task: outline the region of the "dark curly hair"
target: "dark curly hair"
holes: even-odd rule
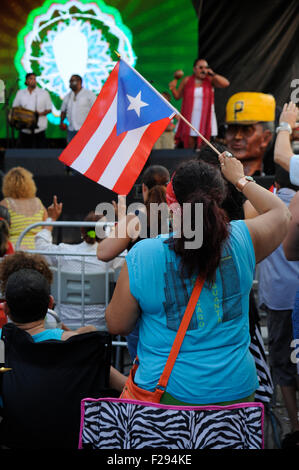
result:
[[[5,296],[6,301],[9,308],[9,316],[13,322],[24,324],[37,321],[45,318],[48,309],[50,297],[50,286],[44,275],[43,275],[35,269],[20,269],[10,275],[7,281]]]
[[[228,216],[230,220],[235,220],[244,219],[244,213],[243,206],[246,200],[245,196],[240,192],[236,188],[231,182],[225,180],[227,188],[227,194],[222,204],[222,208],[226,211]],[[197,155],[197,159],[205,162],[215,166],[220,169],[220,164],[217,153],[208,145],[204,145],[200,150]],[[221,153],[227,150],[227,147],[217,142],[213,143],[213,144],[216,149]]]
[[[32,269],[38,272],[44,276],[50,286],[53,280],[53,275],[45,258],[38,254],[33,254],[20,251],[13,254],[6,256],[2,261],[0,265],[0,290],[3,296],[5,292],[8,279],[11,274],[16,272],[22,269]]]

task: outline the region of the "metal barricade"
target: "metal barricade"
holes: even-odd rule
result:
[[[77,251],[71,252],[52,251],[50,252],[46,250],[26,250],[27,253],[39,254],[45,256],[53,256],[57,257],[57,281],[58,285],[57,296],[57,304],[60,305],[61,301],[61,256],[81,257],[81,263],[82,267],[81,272],[81,297],[82,327],[85,322],[84,313],[85,303],[84,305],[85,289],[85,257],[96,257],[96,254],[92,253],[81,253]],[[113,227],[115,223],[111,222],[90,222],[66,221],[46,221],[42,222],[38,222],[27,226],[20,235],[15,247],[15,252],[20,250],[22,240],[29,231],[38,226],[45,227],[43,226],[64,227],[94,227],[95,225],[98,227]],[[116,341],[112,341],[112,345],[116,347],[116,356],[115,367],[119,369],[119,367],[121,360],[121,354],[120,347],[127,347],[127,342],[121,341],[121,337],[117,336]],[[109,301],[109,268],[107,262],[105,276],[105,304],[107,308]],[[61,310],[58,307],[58,316]]]

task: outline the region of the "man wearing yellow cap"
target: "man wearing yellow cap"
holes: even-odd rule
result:
[[[275,100],[273,96],[268,94],[253,92],[241,92],[233,95],[229,98],[226,107],[226,129],[225,136],[227,149],[238,159],[243,163],[245,174],[249,176],[260,175],[263,173],[263,158],[274,134],[275,108]]]

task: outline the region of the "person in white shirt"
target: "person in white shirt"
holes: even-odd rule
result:
[[[75,256],[70,254],[76,252],[94,256],[85,256],[84,267],[86,273],[101,273],[106,272],[106,269],[118,269],[123,264],[124,260],[119,258],[107,263],[97,259],[96,255],[99,240],[93,227],[81,227],[82,242],[78,244],[73,244],[61,243],[58,245],[53,244],[52,232],[53,226],[45,226],[35,237],[35,248],[46,252],[45,257],[50,266],[58,267],[58,259],[60,259],[61,270],[76,273],[81,273],[82,269],[82,263],[81,256]],[[81,305],[69,304],[60,303],[58,312],[60,319],[68,328],[75,329],[81,327],[82,315]],[[105,313],[106,305],[96,304],[98,305],[85,305],[84,312],[85,325],[93,325],[102,331],[106,331]],[[49,219],[56,222],[62,211],[62,203],[57,203],[57,196],[54,196],[53,202],[48,208]],[[101,215],[97,215],[92,211],[87,214],[84,221],[95,223],[103,217]],[[54,255],[54,253],[60,252],[62,255]]]
[[[284,105],[279,121],[279,125],[276,130],[277,134],[274,151],[274,161],[287,171],[290,173],[290,179],[291,183],[297,186],[299,185],[299,155],[296,155],[292,147],[291,140],[294,131],[298,126],[297,120],[299,114],[298,109],[295,103],[289,102]]]
[[[72,75],[70,79],[70,87],[72,91],[67,94],[64,99],[61,108],[60,127],[63,131],[67,129],[67,142],[69,143],[79,130],[83,124],[88,114],[96,99],[96,95],[92,91],[85,89],[82,85],[82,78],[78,75]],[[68,128],[64,123],[66,116],[69,123]]]
[[[12,105],[13,108],[20,107],[36,112],[38,115],[37,126],[33,132],[29,129],[23,129],[20,131],[16,146],[19,148],[46,148],[47,115],[52,111],[52,103],[48,91],[44,90],[37,86],[36,75],[33,73],[27,73],[25,83],[28,87],[18,91]]]

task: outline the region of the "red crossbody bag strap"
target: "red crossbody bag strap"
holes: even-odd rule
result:
[[[182,320],[180,326],[178,330],[173,344],[167,361],[158,383],[157,388],[164,389],[165,391],[172,370],[175,362],[183,341],[190,322],[197,303],[203,287],[205,280],[198,277],[196,280],[191,296],[188,303]]]

